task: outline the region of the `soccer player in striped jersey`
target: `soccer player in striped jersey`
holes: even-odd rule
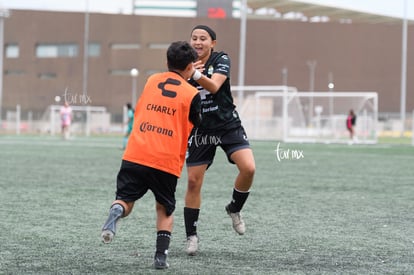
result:
[[[234,183],[230,203],[225,206],[225,210],[231,218],[234,230],[242,236],[245,232],[245,224],[240,213],[248,197],[255,171],[255,160],[247,136],[243,127],[232,98],[230,80],[230,73],[231,65],[229,56],[225,53],[213,51],[216,44],[216,34],[210,27],[203,25],[195,26],[191,33],[190,43],[198,54],[198,59],[195,64],[196,70],[189,82],[199,89],[201,99],[202,123],[194,128],[188,142],[188,155],[186,161],[188,176],[188,185],[185,197],[184,217],[187,237],[186,249],[187,255],[196,255],[198,248],[198,239],[197,229],[201,203],[201,190],[205,173],[208,168],[213,162],[217,146],[221,147],[226,154],[229,162],[236,165],[239,172]]]

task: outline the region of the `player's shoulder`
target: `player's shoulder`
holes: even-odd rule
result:
[[[230,60],[230,59],[229,55],[225,52],[221,51],[222,52],[213,52],[212,55],[212,59],[217,60],[221,60],[219,59],[226,60]]]
[[[211,63],[223,62],[230,61],[230,58],[227,53],[223,52],[224,51],[217,52],[213,51],[211,55],[210,60]]]

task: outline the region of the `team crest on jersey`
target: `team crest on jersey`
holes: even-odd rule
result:
[[[214,69],[212,65],[210,65],[208,69],[208,74],[211,75],[213,74]]]

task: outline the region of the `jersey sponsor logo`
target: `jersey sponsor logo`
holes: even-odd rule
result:
[[[173,130],[161,127],[151,124],[148,122],[142,122],[140,125],[140,131],[144,133],[149,132],[153,132],[159,134],[168,136],[172,137],[173,135]]]
[[[203,100],[201,103],[202,105],[206,105],[214,103],[213,102],[213,100],[209,100],[211,99],[207,100]]]
[[[202,108],[202,113],[205,113],[217,111],[219,108],[217,105],[215,106],[211,106],[207,108]]]
[[[218,69],[222,69],[220,70],[227,71],[228,73],[230,66],[228,64],[222,63],[218,63],[217,65]]]
[[[175,98],[177,94],[176,91],[169,90],[164,87],[167,85],[171,85],[178,86],[182,83],[179,80],[171,78],[168,78],[165,82],[161,82],[158,84],[158,88],[162,90],[162,95],[167,97],[174,98]]]
[[[165,106],[149,103],[148,105],[147,103],[146,109],[150,111],[158,112],[173,116],[174,116],[177,110],[177,109],[172,108]]]
[[[226,75],[227,75],[229,71],[228,72],[228,68],[220,67],[218,67],[217,70],[217,72],[220,72]]]

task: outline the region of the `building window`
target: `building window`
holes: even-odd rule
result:
[[[19,56],[19,46],[16,44],[8,44],[7,46],[6,44],[5,54],[6,58],[18,58]]]
[[[131,74],[131,69],[111,69],[110,71],[109,69],[109,74],[115,76],[130,76]]]
[[[111,49],[116,50],[133,50],[140,49],[140,44],[128,43],[113,43],[115,44],[111,44]]]
[[[4,75],[9,76],[15,76],[24,75],[25,73],[24,71],[20,70],[5,70],[4,73]]]
[[[169,49],[167,48],[171,45],[167,43],[149,43],[148,46],[151,49],[160,49],[164,50]]]
[[[48,58],[67,57],[74,57],[78,56],[78,45],[74,44],[38,44],[36,47],[36,57],[41,58]]]
[[[40,79],[52,79],[56,78],[56,73],[44,72],[46,73],[39,73],[38,76]]]
[[[89,43],[88,46],[88,56],[92,57],[96,57],[100,56],[101,49],[101,45],[98,43]]]

